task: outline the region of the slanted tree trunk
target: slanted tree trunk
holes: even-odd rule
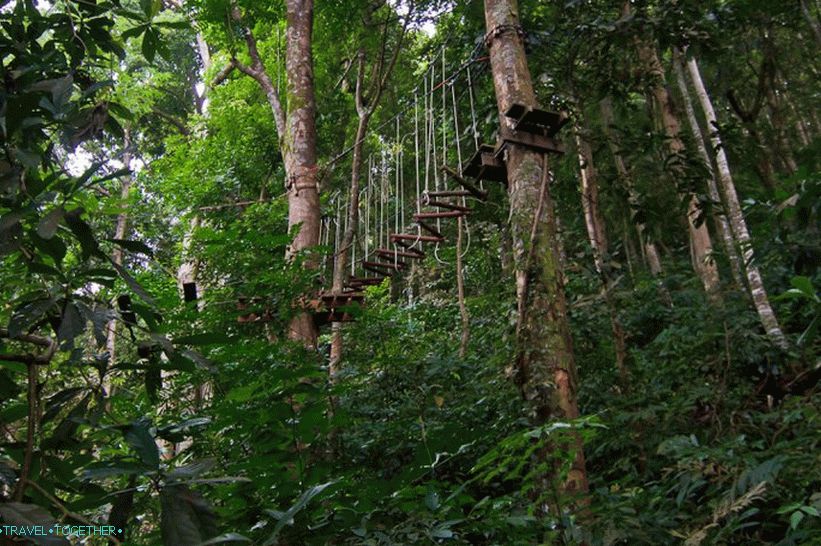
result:
[[[619,178],[628,191],[631,206],[638,207],[641,202],[623,157],[612,132],[614,117],[611,97],[606,97],[600,103],[603,124],[609,147],[611,151]],[[659,251],[653,241],[648,238],[646,225],[640,221],[636,226],[642,246],[643,254],[652,275],[657,277],[663,273]]]
[[[717,119],[709,96],[703,82],[695,59],[690,59],[687,63],[689,73],[708,125],[712,128],[710,134],[721,186],[730,216],[731,227],[735,238],[742,250],[748,285],[760,320],[768,336],[780,348],[787,349],[789,345],[781,329],[776,316],[770,304],[755,258],[751,238],[741,208],[719,132]]]
[[[608,262],[609,247],[606,228],[599,202],[599,194],[598,190],[599,178],[594,162],[592,150],[586,138],[586,128],[578,120],[574,129],[580,173],[582,202],[588,238],[593,251],[594,264],[602,284],[601,293],[608,310],[612,330],[617,369],[622,387],[627,388],[629,381],[626,359],[627,355],[625,336],[625,332],[618,315],[618,311],[612,295],[615,285]]]
[[[577,400],[577,378],[557,243],[554,213],[548,185],[548,166],[546,156],[534,150],[512,143],[506,153],[511,231],[518,306],[515,368],[524,398],[533,404],[534,414],[540,424],[553,419],[576,419],[579,415]],[[486,0],[484,6],[493,79],[503,136],[513,131],[513,121],[503,115],[513,103],[517,103],[533,109],[537,104],[525,53],[516,0]],[[574,442],[575,458],[562,488],[564,492],[585,495],[588,488],[584,456],[580,439],[577,435]]]
[[[666,86],[665,75],[655,45],[637,36],[635,40],[640,61],[651,81],[650,90],[655,108],[664,130],[669,156],[665,162],[669,164],[670,171],[675,180],[684,179],[684,161],[685,147],[680,135],[680,123],[674,108],[672,98]],[[720,287],[718,270],[712,255],[712,242],[706,223],[696,224],[700,211],[696,194],[676,189],[680,198],[687,201],[687,224],[694,260],[694,268],[710,298],[714,300],[720,297]]]
[[[680,53],[675,51],[673,63],[675,73],[695,145],[705,167],[708,171],[707,183],[710,199],[720,210],[714,212],[713,216],[717,230],[721,237],[730,265],[731,273],[736,284],[740,289],[744,288],[741,272],[741,265],[727,216],[723,209],[716,181],[716,177],[712,165],[694,108],[682,66],[683,60]]]
[[[361,170],[364,145],[371,117],[378,106],[387,83],[396,63],[410,18],[410,13],[402,26],[398,41],[389,60],[386,59],[388,33],[383,31],[380,55],[374,63],[370,84],[365,83],[366,63],[365,49],[360,49],[357,56],[357,75],[355,87],[355,105],[358,117],[357,129],[353,146],[348,209],[346,219],[347,226],[342,236],[339,246],[335,250],[332,284],[332,292],[341,293],[344,286],[348,269],[350,250],[354,243],[354,239],[359,221],[359,202]],[[337,374],[342,354],[342,323],[333,323],[329,371],[332,378]]]

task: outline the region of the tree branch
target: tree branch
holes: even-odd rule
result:
[[[273,113],[278,134],[281,139],[285,132],[285,117],[279,97],[275,87],[270,77],[267,72],[258,50],[255,38],[250,28],[244,25],[241,12],[236,4],[232,2],[231,15],[233,21],[242,26],[249,55],[251,59],[251,66],[247,67],[235,59],[233,61],[239,70],[255,79],[262,88],[265,94]]]

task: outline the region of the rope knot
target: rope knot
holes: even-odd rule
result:
[[[502,24],[496,26],[485,34],[484,39],[484,44],[489,49],[493,41],[500,35],[509,32],[515,32],[518,36],[524,40],[526,37],[526,33],[521,25],[517,24]]]

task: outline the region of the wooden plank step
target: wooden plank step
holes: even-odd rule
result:
[[[374,261],[363,261],[363,267],[370,268],[379,268],[391,270],[403,270],[407,267],[403,262],[395,263],[384,262]]]
[[[474,195],[470,192],[465,190],[453,190],[451,191],[440,191],[428,192],[426,195],[431,198],[436,198],[459,197],[471,197]]]
[[[459,211],[467,213],[472,212],[472,209],[463,206],[441,201],[431,200],[424,204],[427,205],[425,206],[444,208],[455,211]]]
[[[371,277],[349,277],[349,284],[359,284],[365,286],[379,285],[383,282],[383,278]]]
[[[431,234],[432,236],[440,238],[444,240],[444,235],[438,230],[430,224],[419,219],[415,219],[416,224],[424,230]]]
[[[435,242],[442,242],[445,240],[443,236],[424,235],[408,234],[395,234],[397,233],[389,235],[392,242],[397,242],[402,240],[407,241]]]
[[[399,257],[411,259],[422,259],[425,257],[424,253],[411,252],[395,250],[387,249],[379,249],[375,252],[379,256],[392,259],[394,256]]]
[[[482,144],[470,159],[463,171],[463,174],[480,180],[487,180],[505,183],[507,180],[507,173],[506,166],[502,160],[496,155],[495,148],[487,144]]]
[[[503,134],[502,139],[502,143],[497,150],[497,156],[501,158],[507,146],[514,144],[524,146],[545,153],[563,154],[565,150],[564,146],[559,142],[548,136],[532,133],[517,131],[511,134]]]
[[[487,197],[487,192],[470,183],[452,169],[447,166],[443,166],[442,170],[456,182],[478,199],[484,201]]]
[[[444,212],[427,212],[417,213],[413,215],[414,220],[436,219],[447,218],[456,218],[461,217],[466,215],[466,212],[460,211],[448,211]]]

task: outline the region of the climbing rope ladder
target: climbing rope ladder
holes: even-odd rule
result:
[[[323,291],[307,306],[318,325],[354,320],[353,307],[363,304],[365,288],[381,284],[384,279],[407,271],[413,262],[432,256],[440,263],[439,249],[447,241],[443,226],[453,220],[462,218],[468,241],[463,256],[470,247],[469,215],[474,211],[468,202],[483,202],[489,197],[484,182],[507,183],[507,170],[504,161],[506,147],[514,143],[547,153],[563,153],[563,147],[554,137],[567,121],[564,115],[516,104],[503,114],[513,121],[513,131],[503,128],[495,145],[483,144],[478,130],[473,66],[487,58],[478,58],[479,43],[466,61],[448,74],[444,46],[428,66],[412,96],[398,114],[375,130],[388,128],[389,132],[375,135],[380,148],[368,156],[364,187],[360,189],[358,219],[350,252],[350,270],[342,291]],[[332,214],[323,216],[320,226],[320,244],[333,248],[334,253],[323,267],[327,273],[333,266],[333,259],[340,250],[342,235],[347,228],[351,196],[339,191],[330,201]],[[459,104],[466,99],[470,120],[469,128],[460,126]],[[463,161],[463,138],[475,149],[467,161]],[[456,85],[461,82],[465,84],[458,94]]]

